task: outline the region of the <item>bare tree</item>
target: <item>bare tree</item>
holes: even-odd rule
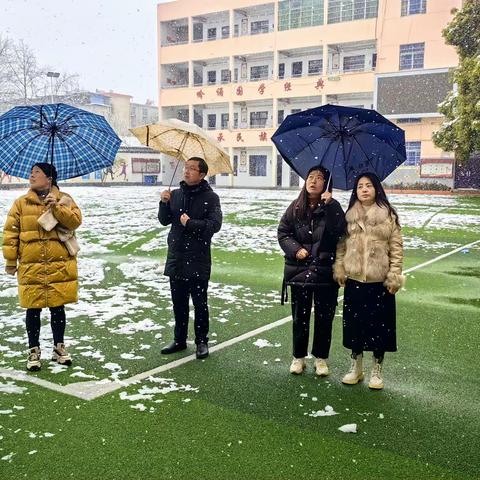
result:
[[[10,39],[7,37],[2,37],[0,34],[0,100],[6,99],[9,95],[8,66],[9,58],[9,54],[11,43]]]
[[[42,70],[38,67],[36,58],[30,47],[22,40],[16,43],[12,41],[8,50],[7,71],[7,81],[10,86],[11,92],[14,97],[20,98],[27,104],[29,99],[36,96],[42,77]]]

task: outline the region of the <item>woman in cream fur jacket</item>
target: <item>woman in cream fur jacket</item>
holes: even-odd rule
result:
[[[396,317],[395,294],[405,281],[402,274],[403,252],[403,243],[397,213],[390,204],[378,177],[371,173],[362,173],[356,180],[346,215],[347,231],[337,246],[336,260],[334,266],[334,277],[340,285],[345,287],[343,314],[343,345],[352,351],[352,363],[350,371],[343,377],[342,382],[346,384],[356,384],[363,379],[363,351],[373,351],[373,366],[369,383],[370,389],[383,389],[382,367],[385,351],[396,352]]]

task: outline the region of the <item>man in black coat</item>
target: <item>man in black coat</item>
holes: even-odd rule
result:
[[[184,179],[180,184],[180,188],[172,191],[166,190],[161,193],[158,217],[162,225],[172,225],[168,237],[168,251],[164,274],[170,277],[171,294],[175,319],[174,340],[160,351],[163,355],[185,350],[188,331],[189,307],[190,295],[194,306],[194,320],[196,355],[199,359],[208,357],[209,314],[207,292],[211,269],[211,255],[210,248],[212,235],[220,230],[222,222],[222,213],[219,198],[204,178],[208,172],[208,166],[203,158],[192,157],[184,165]]]

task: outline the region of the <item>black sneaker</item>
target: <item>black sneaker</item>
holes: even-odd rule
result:
[[[172,342],[161,349],[161,354],[170,354],[181,351],[185,350],[187,347],[186,343],[177,343],[176,341],[172,341]]]
[[[206,342],[199,342],[196,347],[196,358],[198,359],[202,359],[207,358],[209,354],[208,345]]]

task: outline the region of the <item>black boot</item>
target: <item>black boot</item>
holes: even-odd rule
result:
[[[198,359],[202,359],[207,358],[209,354],[208,345],[206,342],[199,342],[196,347],[196,358]]]
[[[163,348],[161,350],[161,354],[170,354],[181,351],[186,350],[187,346],[185,342],[181,343],[179,343],[174,340]]]

